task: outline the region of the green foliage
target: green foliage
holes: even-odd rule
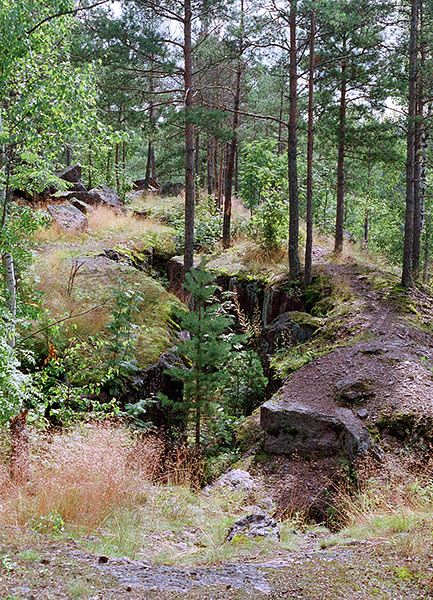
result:
[[[264,394],[268,381],[263,372],[263,368],[259,356],[253,349],[246,347],[242,344],[239,344],[234,347],[234,351],[230,357],[224,368],[229,374],[228,382],[222,391],[222,397],[221,404],[226,414],[231,414],[237,416],[251,414],[256,407],[263,401]]]
[[[49,512],[48,514],[40,517],[33,523],[31,529],[39,533],[47,533],[57,535],[59,535],[63,533],[65,529],[65,523],[61,515],[56,512]]]
[[[257,208],[252,218],[248,228],[250,236],[258,240],[260,245],[264,251],[271,253],[279,249],[287,237],[289,221],[289,208],[287,202],[282,199],[276,191],[264,192],[264,198]]]
[[[214,276],[205,269],[205,262],[202,260],[201,266],[186,274],[184,287],[185,291],[191,293],[191,301],[194,307],[191,312],[178,312],[181,327],[189,332],[189,339],[179,342],[177,346],[179,354],[190,364],[190,368],[185,370],[179,367],[173,367],[170,371],[172,376],[184,383],[184,410],[193,411],[196,430],[196,447],[199,448],[201,443],[201,425],[202,413],[208,415],[212,413],[213,403],[218,389],[224,384],[229,374],[221,370],[221,366],[228,358],[232,349],[233,339],[226,336],[227,331],[233,321],[229,316],[221,313],[218,303],[211,303],[217,287],[213,282]]]
[[[195,213],[194,234],[194,248],[198,251],[210,252],[215,248],[215,244],[222,238],[222,212],[217,208],[213,198],[208,196],[197,205]],[[176,232],[175,237],[176,251],[180,253],[184,252],[184,214],[182,209],[169,223],[174,226]]]
[[[273,140],[266,139],[264,140],[257,140],[244,146],[242,152],[242,166],[240,182],[240,195],[243,201],[252,213],[270,191],[271,190],[278,190],[282,191],[287,189],[287,157],[276,153],[276,142]]]
[[[135,353],[139,327],[134,324],[134,315],[139,312],[143,298],[137,287],[128,290],[123,285],[112,290],[114,301],[110,321],[106,328],[108,336],[98,338],[90,336],[86,341],[71,337],[66,347],[60,350],[50,344],[49,353],[42,368],[35,374],[35,382],[43,399],[43,410],[50,422],[58,424],[68,424],[91,413],[93,417],[108,417],[119,413],[116,397],[127,379],[138,369]],[[108,399],[102,402],[99,398],[102,391]]]
[[[34,392],[31,377],[20,370],[21,365],[15,351],[10,346],[8,342],[8,334],[4,327],[0,327],[0,423],[6,423],[9,419],[17,414],[23,408],[24,404],[34,397]]]

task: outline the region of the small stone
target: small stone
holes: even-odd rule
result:
[[[100,564],[106,564],[108,562],[109,558],[107,556],[103,555],[101,555],[100,557],[99,555],[98,562]]]
[[[365,419],[368,415],[368,411],[365,409],[359,409],[357,412],[358,417],[362,419]]]
[[[378,355],[383,353],[384,351],[384,347],[377,343],[372,343],[364,346],[361,350],[362,354],[369,354]]]
[[[207,486],[210,487],[219,487],[230,488],[244,491],[248,493],[252,491],[256,486],[255,482],[251,476],[247,471],[240,469],[234,469],[229,471],[217,480],[213,486]]]
[[[238,535],[244,535],[251,538],[260,537],[268,537],[278,541],[280,538],[280,534],[278,526],[275,520],[268,515],[261,513],[259,514],[250,514],[234,523],[227,535],[226,541],[231,541]]]

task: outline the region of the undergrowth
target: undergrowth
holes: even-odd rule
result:
[[[244,506],[256,500],[244,492],[221,489],[200,493],[200,463],[187,451],[166,455],[162,441],[155,437],[140,437],[119,425],[82,425],[46,436],[34,433],[32,443],[31,478],[27,484],[16,485],[9,479],[6,459],[0,464],[0,522],[25,528],[59,537],[72,536],[93,551],[111,555],[150,559],[169,564],[218,562],[243,556],[251,558],[265,555],[281,547],[277,542],[239,538],[230,543],[224,543],[230,525],[245,514]],[[288,523],[282,525],[282,547],[293,546],[293,526]]]

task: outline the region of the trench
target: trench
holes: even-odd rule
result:
[[[315,333],[313,328],[292,319],[291,314],[306,314],[308,302],[300,285],[294,285],[286,280],[277,285],[270,285],[263,281],[245,274],[229,275],[216,272],[215,277],[219,290],[218,294],[222,295],[226,292],[231,292],[235,295],[237,308],[231,313],[234,319],[236,332],[244,333],[245,321],[256,332],[253,346],[262,364],[264,374],[268,381],[265,393],[257,400],[249,413],[275,394],[284,382],[270,369],[270,358],[282,345],[303,343]],[[178,402],[182,395],[182,385],[169,374],[170,367],[176,364],[177,359],[173,351],[169,350],[162,354],[158,362],[136,373],[130,383],[126,385],[121,403],[136,403],[161,393],[168,397],[172,402]],[[147,253],[150,259],[146,270],[168,290],[178,296],[182,288],[183,274],[183,262],[181,257],[169,257],[159,255],[152,250]],[[149,407],[147,414],[150,421],[161,431],[167,429],[166,424],[172,424],[172,416],[169,409],[165,409],[156,401]],[[132,260],[131,265],[143,270],[142,266]]]

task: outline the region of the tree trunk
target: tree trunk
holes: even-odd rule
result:
[[[184,33],[184,74],[185,96],[185,153],[186,157],[185,162],[185,238],[184,261],[184,272],[185,274],[191,270],[193,266],[194,250],[194,214],[195,210],[194,193],[194,126],[192,121],[193,97],[192,31],[192,21],[191,0],[184,0],[184,17],[183,21]]]
[[[214,158],[213,162],[214,174],[214,180],[215,196],[217,205],[218,207],[219,195],[219,187],[218,166],[218,155],[219,157],[218,150],[218,140],[215,139],[214,150]]]
[[[296,6],[298,0],[290,0],[290,79],[289,112],[288,163],[289,195],[289,248],[288,246],[290,278],[293,280],[299,276],[300,269],[299,254],[299,210],[298,187],[297,150],[297,82],[298,78],[297,73]]]
[[[231,243],[231,225],[232,203],[232,191],[234,170],[237,145],[237,131],[239,123],[240,92],[242,69],[241,60],[239,58],[237,66],[234,101],[234,108],[232,130],[232,138],[227,147],[226,162],[225,194],[224,203],[223,236],[223,248],[229,248]]]
[[[123,141],[122,144],[122,167],[123,175],[125,178],[126,166],[126,141]]]
[[[12,328],[12,333],[7,342],[10,347],[15,347],[15,328],[14,323],[16,315],[16,309],[17,287],[15,275],[14,261],[10,252],[6,251],[2,255],[2,260],[5,282],[8,296],[6,300],[7,306],[11,316],[13,325]],[[7,174],[4,188],[0,190],[0,199],[2,206],[1,225],[0,223],[1,230],[6,226],[9,208],[10,195],[9,182],[9,177],[11,166],[10,160],[8,163],[5,147],[2,143],[0,147],[0,170],[6,167]],[[0,111],[0,137],[3,133],[2,116]]]
[[[198,204],[200,199],[199,194],[200,184],[199,180],[200,166],[200,135],[198,131],[196,131],[195,136],[195,153],[194,157],[195,163],[194,169],[195,177],[195,191],[196,195],[195,200],[196,204]]]
[[[428,283],[429,273],[429,228],[427,225],[425,229],[424,246],[424,252],[423,275],[423,284],[427,284]]]
[[[421,215],[422,211],[423,197],[422,181],[423,161],[424,123],[423,124],[424,102],[424,94],[423,75],[425,68],[425,49],[423,41],[423,29],[422,0],[419,0],[419,7],[420,39],[421,40],[420,49],[420,71],[417,78],[417,116],[415,124],[415,150],[414,185],[414,213],[413,236],[412,261],[412,273],[413,279],[417,280],[419,278],[421,246],[422,220]]]
[[[222,209],[221,208],[222,206],[223,188],[223,182],[224,160],[224,154],[225,146],[222,142],[221,144],[221,148],[219,160],[218,187],[218,208]]]
[[[110,181],[111,177],[110,178],[111,164],[111,154],[110,150],[108,150],[107,155],[106,174],[106,178],[107,182]]]
[[[195,449],[198,454],[200,451],[201,425],[201,409],[199,403],[196,407],[195,424]]]
[[[148,188],[149,184],[151,178],[153,178],[152,172],[154,168],[153,165],[153,145],[151,140],[149,138],[148,143],[147,153],[146,168],[145,181],[146,189]]]
[[[315,54],[315,16],[314,9],[312,9],[310,15],[309,65],[308,102],[308,123],[307,146],[307,187],[306,198],[307,208],[306,231],[305,266],[305,285],[309,285],[312,280],[312,256],[313,234],[313,161],[314,137],[314,76]]]
[[[334,251],[336,255],[341,254],[343,247],[344,211],[345,181],[345,172],[344,168],[345,150],[346,118],[346,96],[347,90],[346,67],[346,59],[343,58],[341,66],[340,110],[339,108],[338,152],[337,175],[336,217],[335,240]],[[343,42],[343,57],[346,53],[346,40],[344,37]]]
[[[66,148],[66,166],[70,166],[71,164],[71,149],[68,145]]]
[[[236,146],[235,167],[234,184],[234,188],[235,194],[237,197],[239,190],[239,140]]]
[[[91,190],[92,188],[92,156],[91,145],[89,145],[88,160],[88,189]]]
[[[409,287],[413,286],[412,269],[414,230],[414,191],[415,169],[415,131],[416,105],[417,71],[417,47],[418,15],[418,0],[412,0],[411,7],[410,45],[409,54],[409,89],[408,112],[407,141],[406,178],[406,203],[405,226],[403,259],[402,280],[403,287]]]
[[[213,159],[212,140],[209,136],[207,143],[207,190],[208,196],[212,197],[214,192],[213,185]]]
[[[278,137],[278,145],[277,149],[278,155],[282,154],[284,150],[283,133],[283,125],[282,120],[284,104],[284,86],[285,82],[284,80],[280,95],[280,107],[279,114]]]

